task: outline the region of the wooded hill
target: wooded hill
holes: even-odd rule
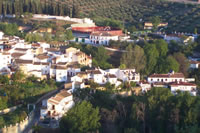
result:
[[[195,28],[200,29],[200,5],[194,4],[173,3],[156,0],[0,0],[0,14],[14,14],[19,15],[25,12],[38,13],[50,14],[59,15],[67,15],[73,17],[90,17],[96,19],[109,18],[119,20],[127,25],[135,25],[137,29],[142,29],[142,24],[146,21],[150,21],[153,16],[159,16],[163,22],[168,22],[169,24],[168,30],[170,31],[193,32]]]

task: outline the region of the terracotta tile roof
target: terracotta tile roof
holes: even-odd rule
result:
[[[184,73],[175,73],[173,74],[153,74],[148,77],[152,78],[185,78],[183,74]]]
[[[20,51],[27,51],[29,49],[21,48],[15,48],[15,50]]]
[[[195,61],[191,60],[190,63],[191,64],[200,64],[200,61]]]
[[[33,65],[49,65],[51,63],[47,62],[34,62]]]
[[[195,86],[197,85],[193,83],[183,82],[176,82],[169,84],[172,86]]]
[[[56,69],[62,70],[66,70],[68,68],[61,66],[56,66]]]
[[[41,60],[50,58],[48,57],[50,56],[45,55],[39,55],[35,57],[39,59]]]
[[[66,98],[64,97],[67,97],[73,95],[69,93],[65,90],[62,91],[55,96]]]
[[[40,44],[36,43],[32,44],[32,47],[40,47]]]
[[[47,62],[42,62],[42,65],[49,65],[51,63]]]
[[[102,74],[100,70],[86,70],[87,73],[94,74]]]
[[[97,32],[92,32],[91,35],[94,36],[116,36],[111,34],[111,33],[108,32],[110,31],[95,31]]]
[[[67,64],[67,67],[72,68],[80,68],[80,64],[77,62],[72,62],[69,64]]]
[[[49,101],[59,104],[59,102],[63,99],[67,97],[68,97],[73,95],[69,93],[65,90],[63,90],[61,91],[53,97],[48,100]]]
[[[99,70],[95,70],[91,72],[93,73],[91,74],[102,74]]]
[[[47,51],[54,52],[58,52],[59,50],[55,48],[46,48]]]
[[[81,56],[79,55],[84,55],[84,53],[80,51],[78,52],[74,55]]]
[[[21,56],[26,55],[23,53],[12,53],[11,56],[15,58],[19,58]]]
[[[32,64],[34,62],[31,60],[25,60],[17,59],[14,61],[18,64]]]
[[[58,105],[60,103],[56,101],[55,101],[50,98],[48,101],[50,103]]]
[[[58,62],[57,65],[66,65],[68,63],[66,62]]]
[[[58,69],[63,70],[68,69],[66,67],[54,65],[51,65],[51,68],[54,69]]]
[[[6,52],[2,53],[4,55],[10,55],[10,53],[4,53]]]
[[[116,75],[112,74],[109,74],[105,76],[108,78],[117,78]]]

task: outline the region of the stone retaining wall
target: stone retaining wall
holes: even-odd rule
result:
[[[31,123],[34,117],[34,115],[33,111],[26,117],[27,118],[19,123],[14,124],[16,125],[5,126],[4,128],[0,129],[0,133],[22,133],[24,130],[29,124],[30,123]]]

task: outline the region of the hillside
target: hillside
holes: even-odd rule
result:
[[[6,2],[0,2],[0,14],[5,12],[10,13],[20,12],[21,13],[23,12],[42,13],[60,15],[68,15],[74,17],[80,16],[85,17],[90,17],[97,20],[104,18],[110,18],[114,19],[119,20],[127,25],[135,25],[138,29],[142,29],[143,22],[148,21],[154,16],[159,16],[163,22],[168,22],[169,26],[168,31],[176,31],[187,32],[185,31],[193,32],[195,28],[198,28],[200,32],[200,4],[190,4],[167,2],[162,2],[154,0],[95,0],[40,0],[42,1],[34,0],[36,1],[28,0],[15,0],[15,4],[12,6],[12,3]],[[1,10],[7,9],[8,10],[1,12]],[[11,6],[17,8],[11,9]],[[3,1],[9,1],[5,0]]]

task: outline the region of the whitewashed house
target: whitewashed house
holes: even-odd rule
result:
[[[4,33],[0,31],[0,40],[4,38],[3,37]]]
[[[190,93],[194,96],[196,96],[197,90],[197,85],[192,83],[184,82],[175,82],[170,84],[171,92],[175,94],[177,93],[177,91],[185,92],[189,92]]]
[[[67,68],[62,66],[52,65],[50,69],[50,78],[55,78],[56,82],[66,82],[68,78],[67,79],[68,73],[68,72]]]
[[[2,52],[4,53],[0,53],[0,70],[3,68],[7,68],[9,64],[10,66],[11,63],[11,54],[9,53]]]
[[[112,84],[116,84],[117,83],[117,79],[116,75],[112,74],[108,74],[104,77],[106,77],[108,83],[109,82]]]
[[[66,82],[67,80],[67,75],[68,71],[66,67],[57,66],[56,69],[56,81],[59,82]]]
[[[148,81],[149,83],[153,83],[160,82],[164,83],[179,82],[177,81],[181,82],[185,82],[185,78],[183,74],[184,73],[176,73],[173,71],[167,74],[153,74],[148,77]]]
[[[40,117],[41,119],[48,118],[53,118],[57,120],[58,120],[70,109],[74,106],[73,95],[66,90],[63,90],[59,92],[59,93],[52,97],[46,100],[43,100],[42,103],[42,107],[40,111]]]
[[[200,64],[200,61],[190,61],[190,68],[193,69],[198,69]]]
[[[129,82],[133,81],[134,82],[139,82],[140,80],[140,74],[138,73],[136,73],[135,69],[120,69],[117,68],[113,69],[109,69],[105,71],[108,72],[108,73],[116,75],[117,78],[123,80],[123,82],[128,81]]]
[[[142,89],[142,92],[146,92],[151,89],[151,84],[145,81],[140,81],[139,84]]]
[[[91,79],[95,80],[93,81],[99,84],[105,84],[106,82],[104,79],[104,74],[101,74],[103,73],[99,70],[94,70],[90,71],[86,71],[90,73],[90,74]]]
[[[95,31],[97,32],[92,32],[90,35],[89,40],[90,38],[90,43],[97,45],[108,45],[110,40],[115,40],[115,41],[119,40],[119,36],[118,35],[114,35],[110,33],[108,32],[110,31]]]

